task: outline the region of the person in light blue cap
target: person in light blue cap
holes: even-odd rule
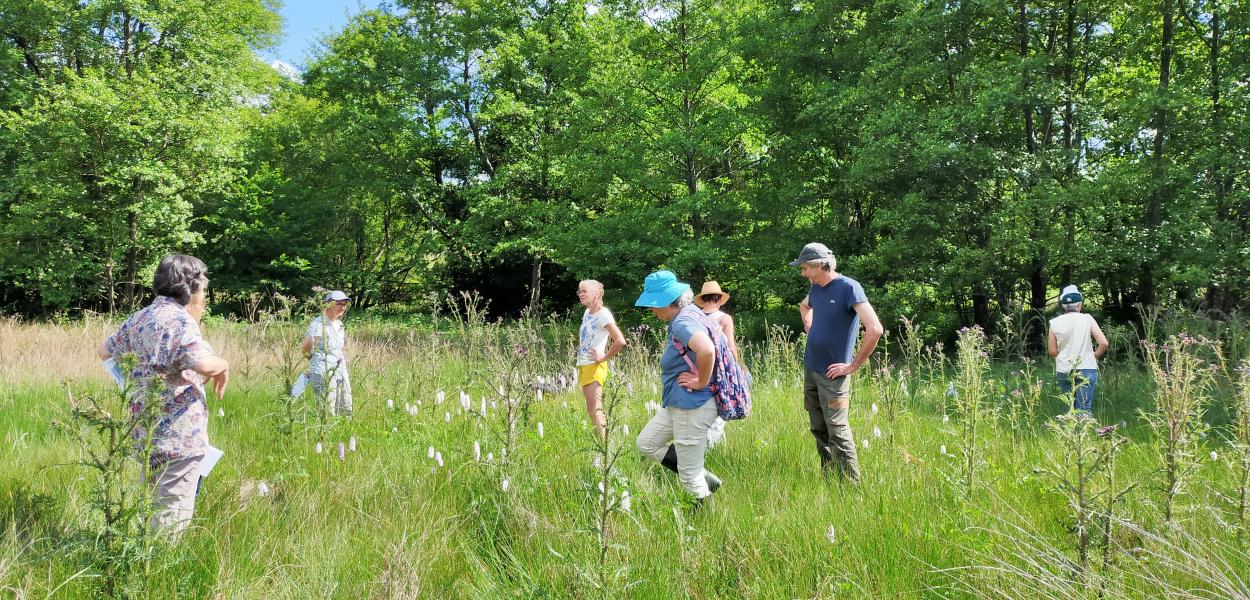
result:
[[[345,350],[347,343],[342,317],[348,309],[351,299],[347,294],[338,289],[325,294],[323,313],[311,321],[300,349],[311,361],[305,377],[307,382],[312,385],[319,401],[325,402],[331,415],[352,416],[352,394]],[[291,395],[299,396],[303,386],[297,384]]]
[[[1093,316],[1082,312],[1083,297],[1076,285],[1068,285],[1061,292],[1059,300],[1063,313],[1050,321],[1047,342],[1048,355],[1056,360],[1056,377],[1062,393],[1073,398],[1073,409],[1086,415],[1091,412],[1098,379],[1098,361],[1109,348],[1109,343]],[[1092,342],[1097,342],[1097,348],[1092,347]]]
[[[682,484],[697,500],[700,505],[721,486],[721,480],[704,468],[704,460],[708,442],[708,430],[717,418],[716,405],[708,388],[716,360],[715,349],[710,332],[714,325],[693,302],[693,294],[689,285],[679,281],[671,271],[661,270],[646,276],[642,293],[635,302],[635,306],[647,308],[660,320],[669,322],[667,343],[660,359],[662,387],[662,406],[638,435],[636,442],[639,451],[677,474]]]

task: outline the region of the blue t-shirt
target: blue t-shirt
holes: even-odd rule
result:
[[[677,352],[671,340],[675,338],[686,347],[688,359],[696,365],[698,361],[694,352],[689,349],[689,340],[695,334],[701,332],[708,336],[708,329],[702,324],[705,319],[697,305],[689,304],[669,324],[666,348],[660,359],[660,366],[662,382],[662,406],[667,407],[671,405],[683,409],[694,409],[704,405],[712,396],[712,392],[706,388],[689,392],[677,384],[678,374],[691,370],[685,359]]]
[[[831,364],[852,362],[860,323],[853,305],[867,301],[866,294],[858,282],[846,276],[839,276],[823,287],[813,283],[810,287],[808,301],[813,310],[811,327],[808,336],[803,365],[809,370],[824,373]]]

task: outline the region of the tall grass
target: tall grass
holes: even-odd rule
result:
[[[660,323],[627,332],[630,344],[613,364],[608,396],[618,428],[600,449],[577,389],[535,391],[536,379],[572,374],[572,325],[539,319],[505,326],[474,315],[468,302],[459,302],[426,330],[348,321],[355,406],[353,419],[284,418],[281,408],[288,381],[281,354],[298,341],[304,324],[275,321],[265,327],[216,322],[204,326],[211,344],[230,360],[252,352],[247,382],[236,373],[226,400],[210,405],[210,437],[227,455],[205,482],[193,527],[178,545],[153,555],[138,580],[147,597],[303,598],[687,597],[691,598],[902,597],[1129,597],[1150,589],[1183,590],[1182,597],[1238,597],[1250,560],[1205,489],[1237,490],[1240,474],[1235,461],[1204,461],[1191,472],[1186,508],[1166,536],[1158,530],[1162,496],[1140,489],[1119,498],[1110,511],[1100,495],[1083,510],[1100,560],[1076,578],[1080,552],[1071,505],[1054,480],[1033,471],[1066,451],[1056,434],[1028,417],[997,419],[993,414],[1024,381],[1043,381],[1040,399],[1056,398],[1053,380],[1012,364],[990,364],[984,345],[961,360],[952,380],[946,355],[934,346],[911,345],[901,353],[907,384],[862,372],[854,381],[851,421],[861,440],[862,485],[854,489],[823,481],[812,453],[798,377],[801,340],[781,329],[742,349],[756,380],[754,414],[729,425],[725,440],[708,454],[708,467],[725,479],[713,509],[690,515],[680,483],[632,450],[632,433],[641,430],[658,398],[656,356],[664,341]],[[98,394],[108,388],[91,351],[115,324],[87,321],[55,325],[0,322],[1,342],[21,347],[0,378],[0,593],[20,597],[80,598],[100,589],[84,562],[63,550],[91,522],[89,481],[80,472],[46,467],[71,461],[81,446],[50,422],[65,415],[62,379],[78,394]],[[1125,422],[1114,462],[1118,480],[1093,479],[1094,488],[1123,490],[1135,475],[1160,472],[1156,433],[1138,414],[1153,407],[1155,385],[1140,363],[1111,362],[1105,369],[1094,414],[1103,423]],[[963,410],[943,425],[951,383],[979,394],[976,435],[963,434]],[[1193,452],[1226,451],[1218,436],[1196,437]],[[1049,400],[1035,407],[1039,421],[1068,410]],[[1210,388],[1213,403],[1232,404],[1231,386]],[[975,487],[945,475],[975,467]],[[955,451],[969,438],[976,442],[975,463]],[[606,469],[604,449],[616,457]]]

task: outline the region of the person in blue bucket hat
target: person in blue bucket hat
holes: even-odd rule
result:
[[[669,322],[666,346],[660,360],[662,391],[661,407],[637,436],[636,443],[639,451],[677,474],[681,483],[700,505],[721,486],[720,479],[705,469],[704,460],[708,443],[708,430],[716,420],[717,410],[708,387],[715,363],[715,347],[709,332],[713,325],[694,303],[691,287],[686,283],[679,281],[671,271],[661,270],[646,276],[642,294],[636,299],[635,306],[648,308],[658,319]],[[696,368],[693,372],[686,358],[692,358]],[[680,352],[674,340],[685,350]]]

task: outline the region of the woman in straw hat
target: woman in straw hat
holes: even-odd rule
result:
[[[736,343],[734,332],[734,320],[730,315],[722,311],[722,307],[729,301],[730,295],[722,290],[717,281],[709,281],[704,283],[700,292],[694,298],[695,304],[700,307],[710,320],[719,326],[722,333],[725,337],[729,348],[733,353],[738,362],[742,362],[741,356]]]

